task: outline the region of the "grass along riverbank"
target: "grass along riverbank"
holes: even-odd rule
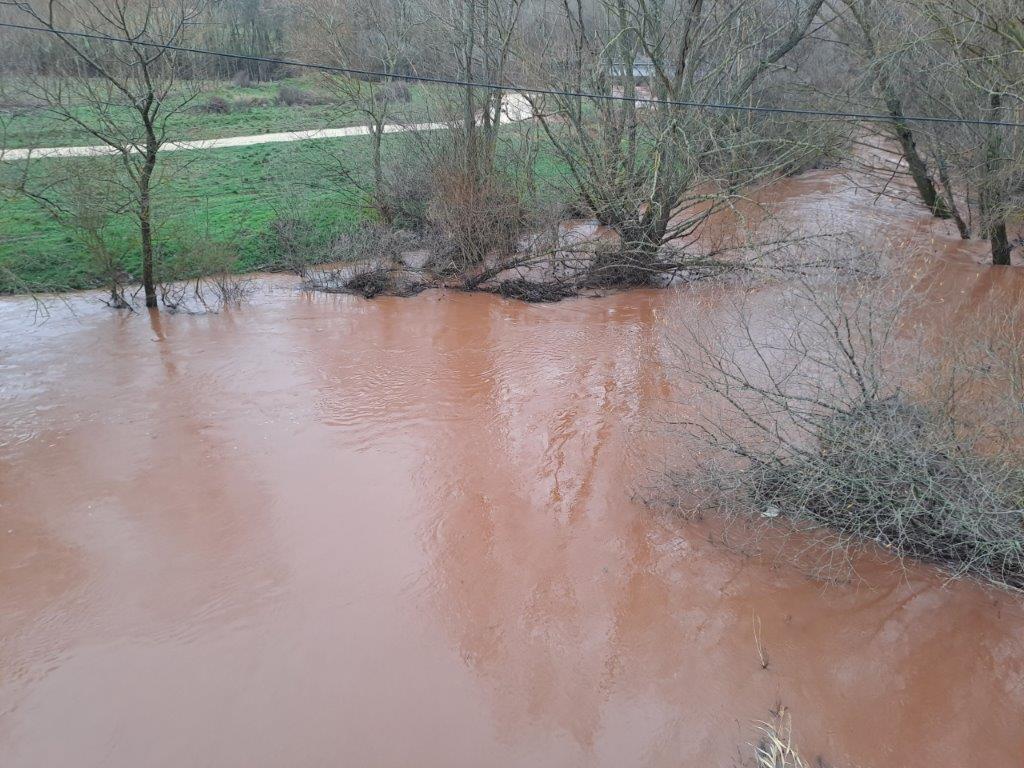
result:
[[[361,124],[362,118],[351,106],[339,102],[337,93],[326,87],[320,77],[302,77],[241,87],[221,82],[203,85],[192,103],[169,119],[168,134],[172,141],[185,141],[280,132],[346,127]],[[0,95],[0,115],[5,115],[2,143],[4,149],[96,145],[96,137],[75,124],[58,118],[30,97],[22,95],[16,84]],[[408,99],[391,103],[392,121],[413,122],[423,120],[431,111],[431,95],[426,88],[411,85],[403,87]],[[79,114],[84,123],[90,123],[90,108],[82,107]],[[127,107],[110,107],[116,111]]]
[[[359,185],[369,184],[372,176],[371,142],[367,136],[236,148],[226,148],[169,154],[162,162],[165,179],[155,186],[154,208],[159,251],[167,259],[213,246],[232,254],[232,271],[245,272],[286,267],[275,249],[275,221],[301,221],[304,237],[312,242],[352,227],[373,214],[360,205]],[[79,233],[55,220],[37,202],[9,192],[0,199],[0,293],[74,290],[101,286],[104,282]],[[128,213],[118,213],[104,224],[103,237],[131,277],[141,274],[137,221]],[[117,162],[110,158],[40,159],[29,163],[30,172],[44,177],[76,168],[82,175],[103,174],[103,163]],[[390,158],[417,157],[419,137],[407,134],[388,135],[385,144]],[[550,153],[540,152],[533,167],[539,183],[555,180],[562,171]],[[323,149],[329,149],[353,170],[351,176],[325,174]],[[0,164],[0,174],[19,174],[24,164]]]

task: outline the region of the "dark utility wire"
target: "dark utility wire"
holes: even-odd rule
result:
[[[641,103],[723,111],[845,119],[861,121],[934,123],[1013,128],[1024,128],[1024,123],[951,117],[936,117],[917,115],[895,116],[882,114],[830,111],[780,107],[751,106],[725,103],[674,100],[572,91],[511,84],[484,83],[445,78],[415,75],[403,75],[364,69],[317,64],[286,59],[231,53],[83,32],[69,31],[4,22],[0,22],[0,27],[33,32],[42,32],[60,36],[125,44],[186,53],[310,69],[334,73],[454,86],[475,87],[491,90],[609,101],[631,101]]]

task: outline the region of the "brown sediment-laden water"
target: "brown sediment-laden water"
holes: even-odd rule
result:
[[[904,572],[866,557],[853,583],[827,586],[778,560],[754,557],[709,542],[714,523],[687,522],[636,499],[653,461],[644,427],[673,391],[663,349],[663,318],[704,289],[641,291],[534,306],[488,295],[430,291],[409,299],[308,294],[274,278],[243,308],[203,315],[116,314],[85,294],[55,305],[42,323],[27,298],[0,301],[0,762],[5,768],[109,766],[667,766],[730,766],[748,754],[756,723],[787,707],[804,757],[838,768],[1015,767],[1024,764],[1024,601],[917,565]],[[926,246],[910,277],[929,298],[929,318],[948,335],[994,302],[1018,303],[1024,287],[1018,271],[985,267],[982,243],[963,244],[913,206],[856,191],[836,173],[818,172],[777,185],[769,195],[783,215],[850,224]],[[771,661],[762,669],[753,629]]]

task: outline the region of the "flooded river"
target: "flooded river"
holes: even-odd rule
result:
[[[781,562],[747,557],[708,543],[713,523],[687,523],[635,499],[653,462],[644,428],[672,391],[662,344],[663,319],[699,290],[639,291],[541,306],[472,294],[428,292],[411,299],[308,295],[274,278],[244,308],[210,315],[118,314],[81,295],[40,323],[25,298],[0,301],[0,764],[5,768],[367,766],[587,766],[715,767],[741,764],[759,722],[784,705],[805,758],[839,768],[1016,768],[1024,763],[1024,602],[965,581],[949,585],[934,570],[864,562],[859,583],[826,587]],[[1015,271],[976,266],[985,256],[982,244],[961,245],[911,206],[852,193],[838,178],[820,172],[783,185],[779,204],[928,240],[931,256],[918,272],[920,289],[933,294],[936,320],[952,330],[993,299],[1018,301],[1024,282]],[[751,629],[756,619],[772,663],[762,670]]]

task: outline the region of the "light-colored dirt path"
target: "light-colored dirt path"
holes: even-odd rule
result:
[[[312,140],[369,135],[370,131],[367,126],[352,126],[341,128],[275,133],[167,143],[161,148],[162,152],[193,150],[204,150]],[[0,151],[0,160],[11,161],[34,159],[111,156],[119,154],[119,150],[108,145],[40,148],[23,148]],[[446,127],[445,123],[423,123],[408,125],[389,125],[384,128],[386,133],[438,130]]]
[[[367,125],[338,128],[275,133],[166,143],[161,147],[161,152],[216,149],[311,140],[363,136],[369,135],[370,130]],[[113,156],[119,154],[119,150],[111,146],[97,145],[93,146],[69,146],[65,147],[0,149],[0,161],[14,161],[30,159]],[[505,119],[515,122],[532,117],[532,110],[527,99],[520,94],[515,93],[505,96],[502,112]],[[432,122],[415,124],[394,124],[385,126],[384,133],[400,133],[439,130],[449,127],[445,123]]]

